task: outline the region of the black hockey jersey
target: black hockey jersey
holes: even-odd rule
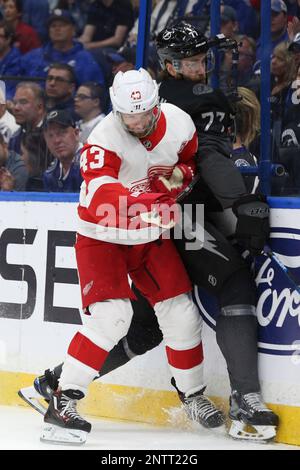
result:
[[[162,81],[159,88],[160,99],[174,104],[189,114],[192,118],[196,127],[199,139],[198,160],[198,169],[201,174],[202,178],[189,196],[187,202],[204,202],[208,210],[221,210],[232,206],[233,202],[247,192],[243,179],[231,158],[232,154],[232,144],[230,135],[233,127],[234,119],[234,110],[222,90],[214,90],[206,85],[187,80],[177,80],[173,78],[167,78]]]
[[[196,126],[199,138],[199,144],[211,142],[216,143],[221,138],[225,145],[228,140],[230,141],[230,136],[233,128],[234,110],[225,95],[221,90],[214,90],[207,85],[191,81],[169,78],[161,82],[159,89],[159,94],[162,101],[166,101],[175,104],[189,114],[192,118]]]

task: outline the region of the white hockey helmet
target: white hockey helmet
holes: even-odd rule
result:
[[[158,86],[156,82],[146,70],[142,68],[138,70],[131,70],[124,73],[120,71],[116,74],[112,85],[109,90],[114,113],[134,114],[146,112],[156,107],[159,103],[158,92]]]

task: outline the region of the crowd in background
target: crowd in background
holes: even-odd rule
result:
[[[134,69],[136,50],[139,2],[134,0],[0,0],[0,79],[5,82],[6,89],[0,88],[0,191],[79,191],[81,180],[79,162],[80,150],[91,131],[110,110],[108,89],[116,72]],[[271,66],[272,160],[285,166],[285,175],[273,184],[273,193],[299,195],[300,188],[300,0],[271,0],[271,30],[272,52]],[[259,112],[261,43],[260,38],[260,0],[223,0],[221,8],[221,33],[238,42],[239,60],[235,79],[243,98],[237,106],[236,130],[233,157],[237,162],[241,151],[246,149],[255,164],[259,159]],[[207,0],[153,0],[148,68],[153,77],[159,81],[160,67],[154,45],[155,35],[162,29],[183,19],[199,27],[206,36],[210,36],[209,8],[211,3]],[[219,76],[220,86],[225,92],[232,84],[232,52],[222,52]],[[247,119],[250,107],[254,116],[249,125]]]

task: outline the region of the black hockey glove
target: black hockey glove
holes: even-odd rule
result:
[[[236,234],[237,241],[248,250],[252,256],[257,256],[262,252],[268,238],[270,230],[269,219],[269,207],[265,196],[261,195],[248,195],[242,197],[234,203],[232,209],[237,218]]]

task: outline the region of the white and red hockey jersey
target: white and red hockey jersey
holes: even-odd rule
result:
[[[81,171],[84,180],[81,187],[78,211],[79,218],[78,233],[88,237],[105,241],[130,245],[143,243],[157,239],[163,230],[155,226],[147,227],[127,225],[131,218],[130,209],[133,204],[141,203],[146,205],[149,209],[159,194],[151,193],[150,182],[153,177],[159,175],[170,177],[174,167],[179,162],[188,164],[195,169],[194,156],[198,146],[196,130],[193,122],[189,115],[172,104],[164,103],[161,107],[161,113],[155,129],[151,135],[141,139],[135,137],[125,130],[119,118],[111,113],[96,126],[90,135],[81,155]],[[111,216],[114,210],[115,216]]]

